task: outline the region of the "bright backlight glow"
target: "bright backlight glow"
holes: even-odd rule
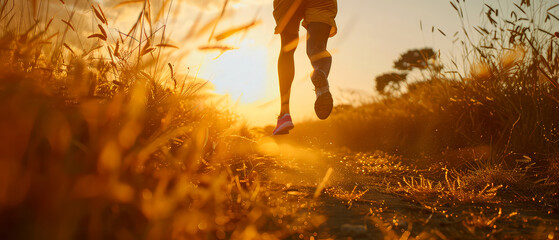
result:
[[[206,63],[208,72],[213,74],[208,79],[215,85],[217,93],[224,94],[229,94],[234,101],[239,99],[241,103],[250,103],[258,100],[264,98],[266,83],[268,54],[266,48],[257,46],[250,40],[245,40],[238,49],[229,51],[224,53],[216,59]]]

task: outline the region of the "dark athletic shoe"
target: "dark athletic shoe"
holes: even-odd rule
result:
[[[286,113],[278,119],[276,128],[274,130],[272,135],[282,135],[287,134],[290,132],[288,131],[294,128],[294,127],[290,114]]]
[[[314,107],[315,108],[315,112],[318,118],[322,120],[326,119],[330,114],[332,110],[333,106],[333,99],[331,94],[329,90],[329,86],[328,81],[325,75],[325,73],[319,70],[315,70],[312,74],[311,79],[315,87],[316,99]]]

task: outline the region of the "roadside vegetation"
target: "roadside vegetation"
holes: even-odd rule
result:
[[[559,34],[554,26],[558,24],[558,5],[517,1],[508,12],[491,3],[485,4],[485,19],[483,23],[469,27],[463,12],[465,1],[450,1],[464,24],[462,29],[453,34],[447,34],[432,27],[433,34],[442,34],[458,45],[463,52],[463,59],[453,59],[442,64],[438,53],[429,48],[409,50],[394,62],[395,71],[376,76],[376,89],[382,96],[376,100],[356,106],[345,105],[337,106],[331,119],[323,122],[308,122],[297,126],[296,134],[300,142],[354,151],[369,152],[381,151],[390,155],[401,156],[400,163],[413,170],[408,172],[395,170],[390,172],[392,191],[414,198],[437,197],[454,199],[461,202],[498,201],[528,202],[539,207],[557,210],[559,202],[559,136],[557,119],[559,119]],[[408,74],[414,68],[420,80],[409,81]],[[375,169],[371,174],[378,174]]]
[[[137,1],[138,18],[129,29],[115,29],[113,19],[109,19],[111,9],[91,1],[29,1],[8,0],[0,2],[0,133],[0,235],[3,239],[276,239],[298,234],[312,227],[309,215],[297,213],[301,205],[286,203],[281,191],[282,186],[261,183],[253,165],[268,161],[250,148],[250,132],[221,98],[211,92],[211,86],[204,80],[195,78],[187,69],[176,68],[169,56],[178,48],[166,37],[166,24],[172,1],[162,1],[157,9],[148,1]],[[245,26],[214,35],[221,39],[249,28]],[[194,32],[194,38],[208,31],[206,26]],[[216,47],[206,46],[202,50],[211,50]]]

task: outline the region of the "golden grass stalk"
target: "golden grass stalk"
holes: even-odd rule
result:
[[[260,24],[262,22],[257,20],[239,27],[236,27],[226,30],[219,34],[215,36],[215,40],[218,41],[224,40],[225,39],[233,35],[242,31],[246,31]]]
[[[95,14],[95,15],[102,23],[107,24],[107,20],[104,15],[100,13],[100,10],[96,10],[98,9],[93,5],[91,5],[92,8]],[[101,9],[100,6],[99,9]]]
[[[67,25],[69,27],[75,32],[75,28],[74,27],[69,21],[62,19],[60,20]]]
[[[313,199],[318,199],[323,189],[325,188],[328,181],[330,177],[333,172],[333,169],[331,168],[329,168],[326,173],[324,177],[320,183],[318,185],[313,195]]]

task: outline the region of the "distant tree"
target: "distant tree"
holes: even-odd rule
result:
[[[401,85],[407,81],[407,76],[413,69],[419,69],[423,75],[423,70],[430,70],[431,73],[439,73],[442,68],[437,63],[439,58],[432,48],[424,48],[422,49],[413,49],[401,54],[399,59],[395,61],[393,68],[397,70],[397,72],[390,72],[380,75],[375,78],[376,86],[376,90],[383,95],[393,94],[401,89]]]
[[[428,69],[430,59],[431,60],[437,60],[437,56],[432,48],[424,48],[422,49],[413,49],[401,54],[399,59],[394,62],[394,68],[398,70],[405,71],[410,71],[416,68],[420,70]]]
[[[403,73],[391,72],[389,73],[385,73],[376,77],[375,79],[376,83],[376,90],[380,93],[384,95],[386,95],[387,92],[385,90],[387,86],[389,86],[390,92],[398,91],[400,88],[401,83],[405,81],[407,76],[407,73]]]

